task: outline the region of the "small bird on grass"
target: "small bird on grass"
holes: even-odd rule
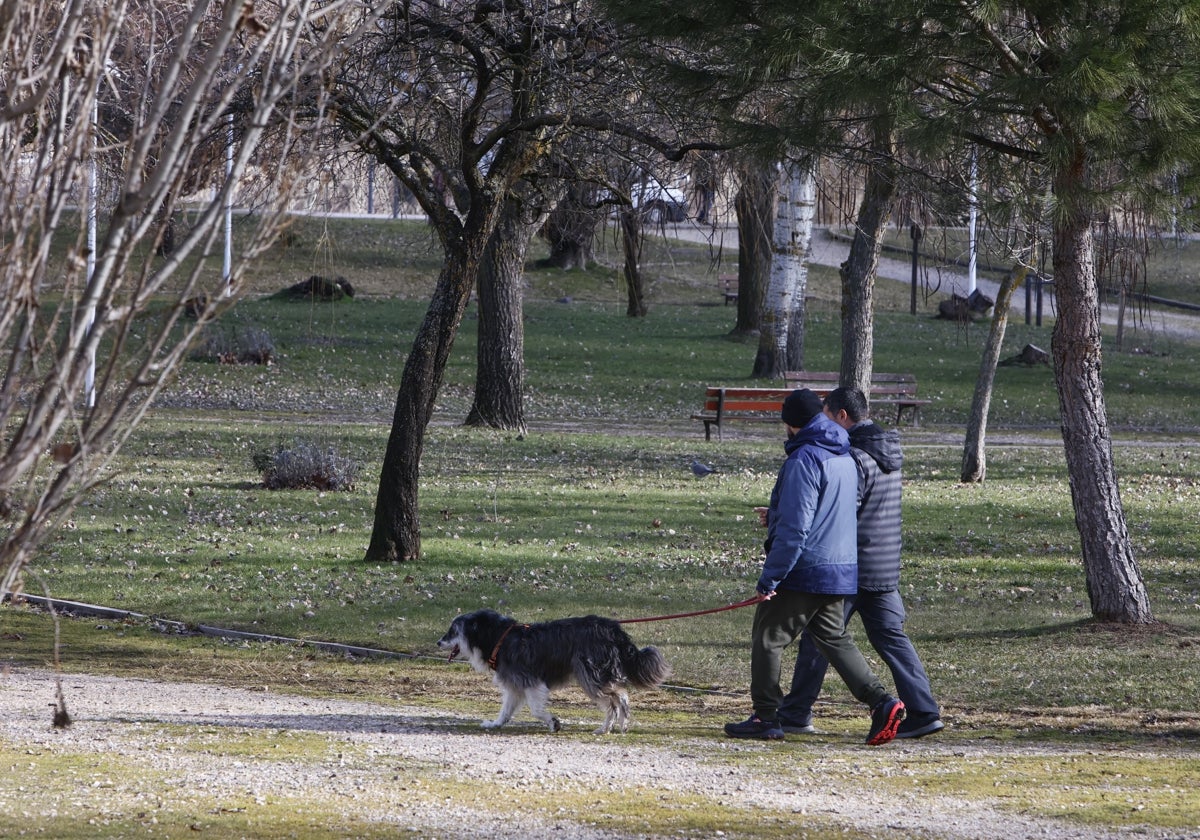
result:
[[[717,471],[716,469],[703,463],[698,459],[694,459],[690,466],[691,471],[697,478],[703,478]]]

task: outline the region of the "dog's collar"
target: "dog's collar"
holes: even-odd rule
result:
[[[507,627],[502,634],[496,644],[487,662],[490,669],[494,671],[497,667],[497,663],[498,655],[501,645],[511,630],[519,624],[514,622]],[[522,628],[528,628],[529,625],[523,623]]]

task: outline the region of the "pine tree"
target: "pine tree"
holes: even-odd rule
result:
[[[1154,209],[1167,174],[1177,185],[1194,177],[1200,154],[1200,3],[1194,0],[1031,2],[814,1],[798,4],[775,0],[713,0],[685,5],[649,0],[608,0],[615,13],[664,39],[702,44],[711,66],[739,68],[743,99],[786,90],[790,106],[776,127],[797,145],[826,153],[862,133],[875,115],[892,119],[899,163],[924,161],[927,174],[969,145],[977,151],[992,210],[1016,218],[1048,218],[1045,240],[1051,246],[1058,311],[1052,345],[1066,458],[1093,615],[1102,620],[1144,624],[1152,620],[1147,594],[1131,545],[1119,491],[1104,400],[1098,282],[1093,231],[1100,218],[1130,210]],[[1044,215],[1034,209],[1050,197]],[[788,71],[783,89],[780,68]]]

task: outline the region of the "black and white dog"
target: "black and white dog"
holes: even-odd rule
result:
[[[596,734],[607,734],[615,727],[625,733],[629,719],[628,684],[643,688],[658,687],[670,674],[670,667],[656,647],[638,648],[615,620],[594,616],[563,619],[527,625],[487,609],[456,617],[437,646],[450,652],[450,660],[463,653],[474,669],[482,673],[493,671],[493,682],[502,690],[502,705],[496,720],[482,722],[484,728],[497,728],[507,723],[523,704],[554,733],[561,729],[560,721],[546,710],[551,690],[575,681],[606,715]]]

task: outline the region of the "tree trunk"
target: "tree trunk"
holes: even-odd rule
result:
[[[995,375],[1003,343],[1013,292],[1024,283],[1028,268],[1021,267],[1013,269],[1001,284],[994,306],[992,324],[981,362],[968,423],[962,464],[961,481],[965,483],[978,483],[984,480],[986,472],[986,457],[985,444],[987,421],[994,384]]]
[[[803,369],[804,308],[807,280],[806,256],[811,238],[816,199],[815,167],[811,162],[784,164],[778,195],[772,242],[772,263],[763,311],[759,347],[753,376],[774,379],[782,378],[786,370]]]
[[[643,279],[640,269],[640,256],[643,243],[641,214],[638,209],[630,207],[622,207],[619,216],[624,256],[624,275],[627,293],[627,317],[644,317],[647,313],[645,298]]]
[[[1061,427],[1076,522],[1081,537],[1082,557],[1093,616],[1100,620],[1128,623],[1149,623],[1153,620],[1144,583],[1132,551],[1114,466],[1101,377],[1101,338],[1098,291],[1090,223],[1088,214],[1070,206],[1059,208],[1053,230],[1053,262],[1058,313],[1052,332],[1052,357],[1060,404]],[[1078,195],[1084,180],[1084,153],[1080,150],[1077,162],[1057,178],[1055,193],[1058,197]]]
[[[881,238],[892,212],[897,188],[890,120],[881,120],[872,127],[874,132],[873,145],[876,155],[867,170],[863,195],[847,260],[840,266],[841,292],[841,352],[839,384],[858,388],[869,395],[873,366],[873,295],[881,248]]]
[[[558,268],[564,270],[586,270],[591,259],[591,250],[590,243],[584,243],[575,239],[563,238],[550,240],[550,254],[545,258],[538,261],[538,267]]]
[[[174,206],[173,197],[166,201],[157,216],[158,225],[161,232],[155,247],[156,255],[162,257],[171,257],[176,251],[176,221],[171,211]]]
[[[788,269],[796,274],[796,296],[788,327],[785,363],[785,370],[801,370],[805,368],[804,353],[807,292],[808,254],[810,249],[817,204],[817,160],[799,163],[800,171],[792,174],[790,202],[794,218],[789,241],[782,246],[786,249]]]
[[[465,424],[524,432],[523,401],[524,366],[523,351],[523,274],[528,245],[538,226],[526,220],[522,202],[510,196],[504,203],[498,223],[491,236],[480,268],[478,286],[479,314],[477,344],[477,367],[474,397]]]
[[[585,209],[586,198],[583,186],[571,185],[564,200],[558,203],[541,230],[550,247],[549,257],[537,262],[539,267],[554,267],[566,270],[576,269],[585,270],[591,260],[593,244],[599,217],[596,211]]]
[[[773,166],[747,166],[741,167],[741,184],[735,199],[735,210],[738,227],[738,294],[736,322],[731,334],[737,336],[759,335],[763,305],[771,263],[771,235],[774,225],[777,174]]]
[[[418,497],[419,470],[426,428],[430,420],[449,356],[478,272],[487,238],[464,234],[460,239],[460,247],[448,250],[429,308],[415,338],[403,371],[379,482],[372,536],[364,559],[369,562],[401,562],[419,558],[421,551]]]

